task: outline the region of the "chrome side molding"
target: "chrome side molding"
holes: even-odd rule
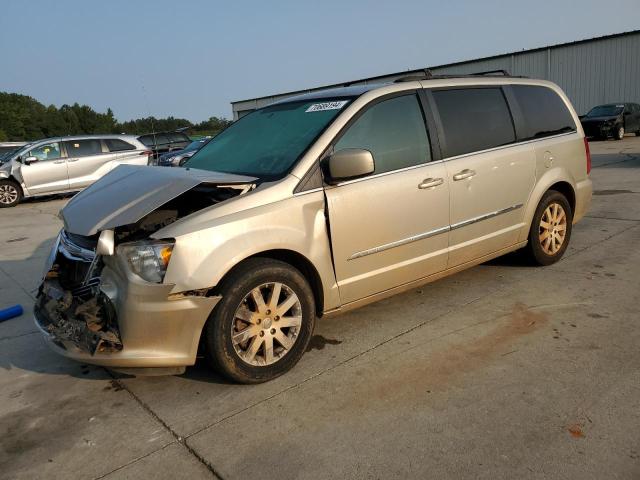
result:
[[[492,212],[444,227],[419,234],[399,240],[368,249],[354,253],[348,259],[348,261],[374,254],[421,240],[443,233],[460,228],[504,214],[521,208],[524,205],[521,203]]]

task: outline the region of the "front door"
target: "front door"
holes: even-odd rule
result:
[[[30,195],[34,195],[64,191],[68,189],[68,181],[67,162],[62,153],[59,141],[44,144],[40,144],[27,153],[22,155],[22,162],[20,168],[20,172],[23,181]],[[37,160],[27,164],[26,157],[35,157]]]
[[[433,162],[423,112],[415,93],[385,99],[369,106],[334,144],[334,151],[350,148],[368,149],[374,157],[375,171],[371,176],[324,188],[328,205],[330,231],[336,274],[342,302],[348,303],[444,270],[447,262],[449,215],[449,194],[445,168],[443,162]]]
[[[443,149],[448,158],[445,162],[450,189],[450,217],[451,221],[449,261],[448,266],[454,267],[492,253],[517,243],[519,232],[524,224],[524,208],[535,182],[535,151],[530,143],[514,145],[516,138],[513,121],[504,95],[500,87],[484,88],[461,88],[432,91],[442,130]]]

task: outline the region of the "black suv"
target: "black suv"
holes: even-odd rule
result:
[[[151,158],[155,159],[164,153],[176,150],[181,150],[191,143],[191,139],[185,133],[175,131],[173,132],[162,132],[146,134],[138,137],[138,140],[142,142],[145,146],[149,147],[153,151]]]
[[[622,140],[625,133],[635,133],[636,136],[640,135],[640,105],[633,103],[620,103],[616,104],[610,104],[600,105],[593,108],[584,116],[580,117],[584,132],[586,136],[601,139],[612,137],[617,140]]]

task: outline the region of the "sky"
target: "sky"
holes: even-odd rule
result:
[[[231,118],[232,101],[395,72],[611,34],[640,28],[640,0],[513,0],[441,1],[419,0],[367,1],[355,0],[289,1],[141,0],[0,0],[0,90],[30,95],[46,105],[86,104],[103,113],[109,106],[120,121],[152,115],[158,117],[173,116],[197,122],[213,116]]]

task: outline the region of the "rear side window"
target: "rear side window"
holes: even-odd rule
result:
[[[415,95],[408,95],[389,99],[376,104],[367,109],[349,128],[335,145],[334,151],[350,148],[368,149],[373,155],[375,163],[375,173],[382,173],[425,163],[431,160],[430,147],[426,128],[421,108]]]
[[[130,150],[135,150],[135,146],[129,143],[119,139],[105,139],[104,141],[107,147],[110,152],[114,152]]]
[[[446,156],[450,157],[497,147],[515,142],[515,133],[511,116],[506,100],[500,88],[472,88],[432,91],[443,127],[446,147]]]
[[[520,140],[536,139],[558,134],[575,131],[576,127],[573,119],[562,99],[552,90],[545,87],[525,85],[511,85],[524,118],[524,131],[519,133]]]
[[[103,153],[100,140],[92,139],[90,140],[72,140],[64,142],[68,157],[81,157],[99,154]]]

